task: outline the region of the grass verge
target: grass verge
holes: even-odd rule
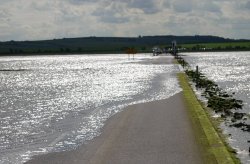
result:
[[[199,143],[200,147],[203,157],[205,163],[209,163],[228,164],[240,163],[237,159],[233,154],[229,152],[229,148],[227,147],[214,127],[214,126],[209,117],[200,103],[197,99],[190,85],[189,85],[187,76],[183,73],[179,73],[178,76],[179,81],[181,86],[183,90],[184,98],[187,105],[189,115],[191,119],[194,128],[196,139]]]

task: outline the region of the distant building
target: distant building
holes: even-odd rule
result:
[[[176,55],[177,51],[177,42],[176,41],[172,41],[172,51],[173,55]]]
[[[158,55],[163,53],[163,51],[160,47],[156,46],[152,48],[153,56],[158,56]]]

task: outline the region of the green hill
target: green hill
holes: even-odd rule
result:
[[[124,52],[128,47],[132,47],[136,48],[140,52],[150,52],[152,47],[157,46],[165,47],[169,47],[174,39],[177,41],[178,45],[187,45],[187,47],[194,46],[201,43],[205,44],[210,43],[245,43],[249,43],[249,40],[238,40],[230,39],[214,36],[175,36],[169,35],[167,36],[150,36],[128,37],[94,37],[72,38],[68,38],[48,40],[34,41],[16,41],[0,42],[0,54],[4,55],[33,54],[46,54],[61,53],[59,54],[78,53],[88,54],[91,53],[119,53]]]

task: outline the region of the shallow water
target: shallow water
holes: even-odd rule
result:
[[[250,58],[250,52],[205,52],[203,53],[185,53],[186,56],[184,57],[191,66],[192,66],[194,70],[196,66],[199,66],[200,71],[206,75],[210,79],[214,81],[223,89],[229,93],[235,93],[235,98],[239,99],[244,101],[244,105],[243,109],[239,111],[245,113],[250,114]],[[229,139],[230,145],[237,150],[239,159],[244,163],[250,163],[250,156],[248,151],[250,146],[250,133],[241,131],[240,129],[228,127],[229,123],[224,123],[226,124],[222,124],[222,129],[223,127],[225,133],[233,135]],[[250,124],[249,118],[246,123]]]
[[[24,57],[0,57],[0,151],[0,163],[23,163],[28,160],[31,156],[50,152],[70,150],[75,148],[86,141],[91,139],[100,134],[100,129],[106,120],[116,113],[120,111],[125,107],[132,104],[163,99],[167,98],[181,91],[174,73],[178,72],[178,66],[171,64],[159,64],[155,65],[151,64],[146,64],[142,61],[147,61],[154,58],[147,54],[136,56],[135,60],[128,60],[127,55],[102,55],[82,56],[78,55],[70,56],[44,56],[40,57],[36,56]]]

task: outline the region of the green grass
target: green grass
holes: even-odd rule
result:
[[[238,159],[231,153],[228,151],[232,151],[227,146],[221,138],[214,127],[214,126],[206,112],[200,103],[197,99],[193,91],[188,82],[188,80],[187,76],[183,73],[178,73],[178,77],[180,84],[183,89],[184,98],[188,108],[188,112],[192,122],[195,131],[195,135],[197,140],[199,143],[204,160],[205,163],[209,163],[228,164],[240,163]]]
[[[228,50],[233,49],[250,49],[250,42],[228,42],[226,43],[203,43],[187,44],[181,44],[180,46],[184,48],[191,49],[194,47],[204,48],[209,49],[230,49]]]

